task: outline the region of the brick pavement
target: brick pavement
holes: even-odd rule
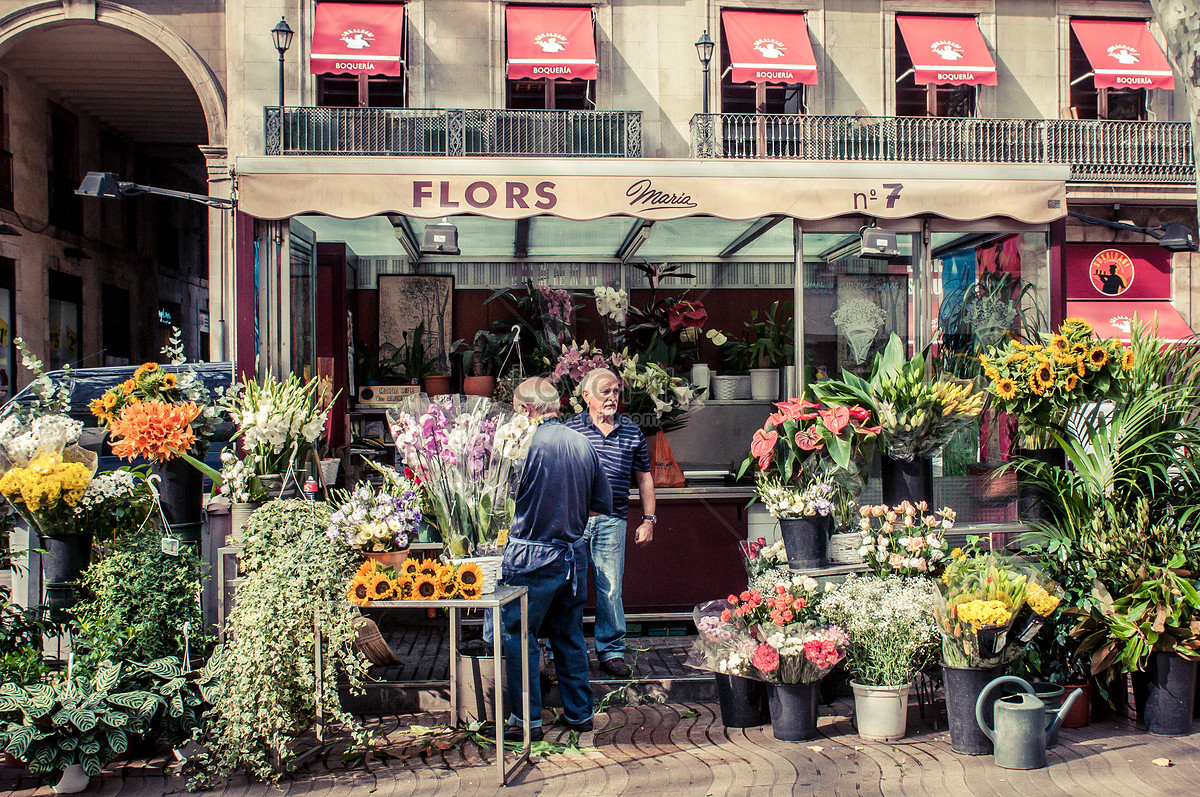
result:
[[[998,769],[989,757],[972,758],[951,753],[947,732],[931,730],[912,707],[909,738],[890,744],[861,742],[853,733],[850,701],[840,700],[822,708],[820,739],[792,744],[773,740],[768,727],[739,730],[723,728],[713,703],[651,704],[613,707],[597,718],[596,731],[581,737],[581,748],[534,760],[507,790],[493,786],[492,752],[470,745],[429,756],[344,768],[337,744],[278,786],[232,782],[212,797],[297,797],[313,795],[332,797],[366,792],[376,797],[464,795],[537,795],[571,797],[633,793],[665,797],[677,795],[928,795],[932,797],[1006,797],[1010,795],[1117,795],[1147,797],[1200,794],[1200,733],[1174,738],[1150,737],[1124,719],[1104,721],[1082,729],[1062,731],[1060,745],[1049,752],[1049,769],[1025,772]],[[165,794],[182,787],[161,757],[116,764],[84,794],[129,797]],[[415,722],[428,725],[445,718],[442,714],[390,716],[371,725],[394,745],[404,737],[402,730]],[[51,792],[13,770],[0,769],[0,797],[47,795]],[[546,738],[564,741],[565,730],[552,727]],[[1171,767],[1155,766],[1153,758],[1171,758]]]

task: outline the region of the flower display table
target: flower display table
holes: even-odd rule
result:
[[[502,673],[503,652],[502,647],[501,608],[519,599],[520,615],[521,675],[522,694],[521,701],[525,743],[510,767],[505,764],[506,755],[503,736],[505,717],[503,710],[504,681],[498,677],[495,690],[496,777],[500,785],[506,785],[509,778],[523,762],[528,760],[531,748],[530,705],[528,655],[529,636],[528,609],[528,588],[501,585],[493,592],[472,600],[454,599],[426,600],[374,601],[369,606],[374,610],[446,608],[450,610],[449,640],[450,658],[450,715],[453,723],[458,716],[458,646],[461,629],[461,612],[465,609],[492,609],[494,673]],[[316,656],[317,688],[320,689],[322,664],[321,657],[322,642],[319,624],[316,629]],[[322,714],[318,710],[317,723],[317,739],[323,742],[324,723]],[[319,693],[316,705],[321,706]]]

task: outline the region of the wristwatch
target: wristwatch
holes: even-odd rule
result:
[[[642,521],[650,521],[652,524],[657,522],[657,516],[652,514],[647,514],[642,516]]]

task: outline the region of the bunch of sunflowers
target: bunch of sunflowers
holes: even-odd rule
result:
[[[1005,346],[991,348],[979,358],[992,395],[999,409],[1017,416],[1021,431],[1029,447],[1044,447],[1048,428],[1061,427],[1072,410],[1087,402],[1103,400],[1118,392],[1123,375],[1133,368],[1135,356],[1132,350],[1124,350],[1118,340],[1096,338],[1092,324],[1077,318],[1068,318],[1058,332],[1042,344],[1009,340]]]
[[[159,402],[167,404],[174,404],[183,401],[184,397],[178,386],[179,376],[175,373],[166,371],[155,362],[146,362],[136,369],[133,376],[89,402],[89,408],[103,426],[110,426],[121,417],[126,409],[147,402]]]
[[[419,560],[409,556],[398,569],[378,566],[375,560],[369,559],[363,564],[350,582],[347,599],[362,607],[376,601],[461,599],[470,600],[478,599],[482,592],[483,572],[476,563],[468,562],[458,565],[443,563],[435,559]]]

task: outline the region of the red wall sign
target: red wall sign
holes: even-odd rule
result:
[[[1066,245],[1064,255],[1068,300],[1091,300],[1114,299],[1122,300],[1145,299],[1171,300],[1171,253],[1156,245],[1139,245],[1111,244],[1107,245]]]

